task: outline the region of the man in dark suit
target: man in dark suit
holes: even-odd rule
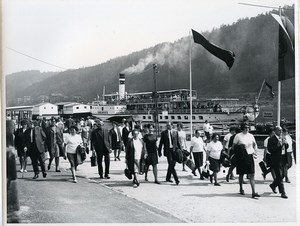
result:
[[[283,177],[283,168],[286,163],[286,153],[287,145],[282,139],[282,129],[280,126],[276,126],[275,129],[275,134],[269,138],[267,147],[270,154],[271,164],[273,169],[275,173],[276,178],[274,180],[272,184],[270,184],[270,187],[275,194],[276,192],[275,190],[277,186],[278,188],[282,198],[288,198],[285,192],[284,186],[282,181]]]
[[[108,132],[110,132],[111,140],[111,147],[114,152],[115,161],[117,161],[117,158],[120,162],[121,161],[120,158],[121,148],[123,145],[122,137],[121,132],[116,122],[113,122],[112,124],[113,128]]]
[[[104,124],[102,120],[96,118],[95,123],[97,124],[97,128],[96,129],[92,131],[91,138],[91,149],[94,154],[95,151],[97,155],[98,171],[100,178],[103,179],[103,172],[102,161],[104,155],[105,169],[105,174],[104,174],[106,179],[110,179],[109,174],[110,158],[109,154],[112,152],[111,145],[111,138],[109,132],[106,128],[103,127]]]
[[[127,121],[125,121],[125,126],[122,130],[122,139],[125,147],[127,146],[129,138],[128,138],[130,131],[129,122]]]
[[[34,126],[33,128],[31,123],[30,126],[25,132],[25,139],[26,147],[28,151],[32,161],[32,164],[35,175],[34,175],[33,179],[39,178],[39,174],[38,161],[40,164],[43,176],[45,178],[47,174],[45,168],[44,158],[45,156],[45,147],[46,135],[43,130],[39,125],[38,121],[34,121]]]
[[[179,182],[175,168],[176,162],[174,159],[174,151],[179,148],[181,147],[179,140],[177,131],[173,130],[172,127],[172,122],[168,122],[167,125],[167,129],[161,133],[161,137],[158,150],[159,156],[160,158],[162,155],[161,150],[163,145],[164,147],[164,154],[167,158],[168,164],[168,168],[166,177],[166,181],[169,182],[174,182],[170,179],[172,174],[174,178],[177,185],[179,184]]]

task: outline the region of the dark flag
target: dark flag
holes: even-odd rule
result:
[[[275,94],[272,89],[272,87],[269,83],[265,82],[266,87],[267,87],[272,98],[274,98]]]
[[[192,29],[193,38],[195,43],[201,44],[204,48],[212,54],[225,62],[229,68],[230,69],[233,65],[235,59],[235,55],[234,52],[223,49],[219,47],[214,44],[209,42],[206,38],[199,33],[195,31]]]
[[[294,38],[294,27],[290,20],[285,16],[280,16],[273,14],[271,15],[276,19],[280,26],[279,27],[279,39],[278,70],[278,80],[281,81],[295,77],[295,54],[294,45],[295,47]]]

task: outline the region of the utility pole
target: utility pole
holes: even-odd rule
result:
[[[153,64],[153,68],[154,84],[154,94],[155,106],[155,110],[154,119],[156,130],[157,135],[159,134],[159,130],[158,117],[158,105],[157,101],[158,103],[157,97],[158,99],[157,90],[157,75],[159,72],[157,66],[157,64]]]

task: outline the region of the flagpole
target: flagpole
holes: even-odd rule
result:
[[[191,54],[192,56],[191,51],[192,51],[191,46],[192,46],[191,41],[191,30],[189,33],[189,42],[190,40],[189,45],[190,48],[189,53],[189,63],[190,79],[190,131],[191,139],[193,134],[192,119],[192,75],[191,58]]]
[[[280,126],[280,122],[281,114],[280,116],[281,110],[281,81],[278,80],[278,95],[277,110],[277,126]],[[281,18],[281,5],[279,8],[279,15]],[[278,69],[278,74],[279,72],[279,67]]]
[[[258,102],[262,91],[263,87],[265,84],[265,79],[264,79],[259,92],[258,96],[256,100],[256,104],[255,102],[256,106]]]

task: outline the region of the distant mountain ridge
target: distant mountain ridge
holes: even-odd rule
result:
[[[189,88],[189,37],[184,37],[173,43],[162,43],[150,48],[112,59],[104,63],[95,66],[66,71],[58,73],[38,75],[36,71],[32,71],[32,77],[29,76],[30,72],[25,73],[22,84],[15,84],[13,79],[18,73],[6,76],[7,98],[8,105],[12,105],[16,97],[30,96],[34,99],[41,95],[49,95],[53,93],[60,93],[66,96],[71,101],[74,96],[80,96],[80,101],[85,102],[94,100],[98,95],[102,95],[103,86],[108,94],[118,92],[118,76],[121,71],[139,70],[135,65],[142,65],[144,70],[138,74],[130,72],[126,76],[126,92],[132,92],[153,91],[154,84],[153,77],[152,63],[157,63],[159,71],[157,78],[158,90]],[[209,32],[202,32],[210,41],[223,48],[233,51],[237,57],[231,71],[226,67],[225,63],[210,54],[202,46],[192,43],[192,61],[193,89],[197,90],[199,97],[244,97],[253,100],[253,95],[257,94],[264,79],[272,85],[276,95],[278,68],[278,24],[269,13],[250,18],[241,19],[231,25],[224,25]],[[283,101],[295,102],[295,79],[283,81],[282,88]],[[287,10],[288,16],[293,23],[294,16],[291,10]],[[267,98],[265,91],[261,98]]]

